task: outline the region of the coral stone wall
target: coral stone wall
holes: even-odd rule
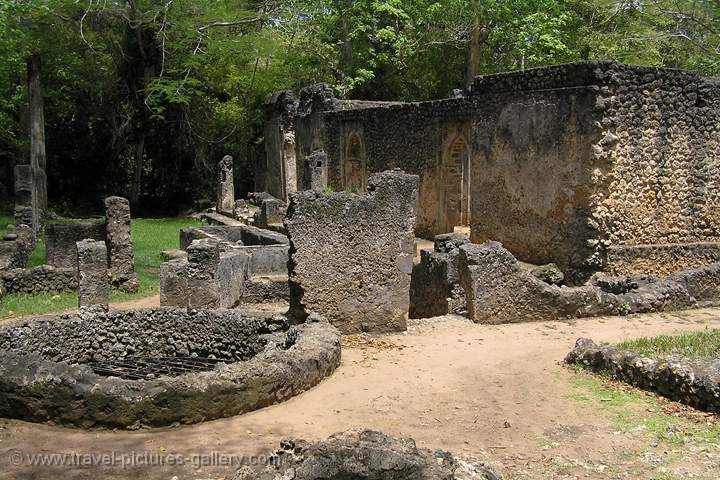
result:
[[[594,147],[599,161],[606,165],[594,202],[593,217],[605,245],[615,250],[609,255],[607,268],[617,275],[642,272],[664,275],[680,268],[695,267],[720,258],[720,155],[720,81],[702,78],[690,72],[607,64],[597,75],[602,87],[597,101],[603,129],[602,141]],[[654,261],[659,255],[668,262]],[[656,246],[650,249],[637,246]]]
[[[498,240],[521,260],[539,264],[553,262],[566,272],[569,283],[581,283],[598,269],[621,275],[644,273],[662,275],[720,260],[720,82],[681,71],[628,66],[611,62],[585,62],[479,77],[465,96],[417,103],[338,101],[327,87],[315,86],[302,90],[295,120],[298,189],[310,189],[311,172],[305,158],[321,149],[327,154],[326,181],[333,190],[356,189],[371,173],[397,167],[421,177],[416,235],[427,238],[452,231],[454,226],[471,224],[472,241]],[[467,166],[454,157],[470,157]],[[654,246],[650,251],[636,246]],[[469,203],[469,215],[463,209]]]
[[[290,239],[289,279],[290,283],[290,312],[296,320],[303,320],[311,311],[322,315],[344,333],[374,332],[379,333],[406,330],[405,316],[409,307],[410,276],[413,264],[413,235],[417,197],[418,177],[397,171],[378,173],[369,179],[368,194],[361,195],[345,192],[320,193],[312,192],[298,192],[292,195],[285,223]]]
[[[581,271],[586,268],[588,258],[592,253],[587,241],[597,235],[589,225],[589,198],[592,193],[592,172],[596,167],[590,146],[597,141],[599,132],[594,123],[595,92],[586,85],[561,89],[533,91],[495,91],[487,87],[476,93],[474,99],[471,205],[471,238],[473,242],[498,240],[520,260],[537,264],[556,263],[565,271]],[[500,83],[493,88],[509,88]]]
[[[0,329],[0,350],[23,354],[36,353],[48,360],[57,362],[82,363],[113,360],[127,356],[132,357],[188,356],[193,354],[206,357],[211,355],[228,360],[245,360],[252,357],[264,348],[265,342],[260,336],[270,332],[269,326],[264,320],[245,316],[235,311],[202,311],[192,314],[180,309],[159,309],[128,312],[98,312],[88,315],[66,315],[47,320],[36,319]]]

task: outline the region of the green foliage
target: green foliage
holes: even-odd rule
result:
[[[166,249],[179,248],[179,229],[188,226],[197,226],[202,223],[198,220],[187,218],[165,218],[163,219],[133,219],[131,224],[134,253],[135,268],[140,287],[138,292],[130,294],[115,290],[112,291],[110,300],[114,302],[142,298],[159,294],[159,268],[161,261],[160,252]],[[43,293],[34,295],[20,294],[10,294],[0,298],[0,318],[55,312],[75,308],[77,304],[77,292],[64,292],[62,293]],[[41,246],[41,250],[36,250],[38,258],[42,257],[44,262],[44,250]],[[0,217],[0,227],[3,223],[8,217]]]
[[[702,331],[684,333],[677,335],[669,336],[665,335],[649,338],[642,338],[623,342],[617,345],[618,348],[635,352],[642,355],[653,357],[673,354],[691,357],[720,358],[720,329],[706,329]]]
[[[363,99],[418,100],[442,97],[465,84],[472,33],[477,33],[477,49],[473,66],[479,75],[584,59],[603,59],[657,66],[688,68],[710,76],[720,74],[720,3],[715,1],[675,0],[522,0],[155,0],[103,2],[78,2],[74,0],[0,0],[0,197],[11,191],[12,163],[27,153],[24,111],[26,102],[25,63],[29,54],[41,55],[51,204],[72,212],[99,212],[99,198],[112,193],[131,197],[135,214],[185,211],[196,200],[212,196],[216,162],[227,152],[235,156],[239,193],[252,190],[255,144],[262,133],[262,103],[269,93],[319,82],[329,82],[341,96]]]

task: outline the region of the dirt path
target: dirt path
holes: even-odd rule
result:
[[[186,460],[196,454],[239,455],[261,454],[276,446],[281,437],[294,436],[314,440],[342,430],[359,427],[377,429],[393,435],[414,437],[421,446],[441,448],[469,457],[489,457],[498,464],[506,478],[654,478],[657,468],[643,452],[658,446],[641,433],[619,433],[608,418],[590,405],[572,399],[574,374],[559,363],[579,335],[612,342],[634,337],[720,326],[720,309],[707,309],[677,314],[663,314],[496,326],[475,325],[461,318],[448,317],[412,323],[408,333],[381,337],[347,337],[340,369],[318,387],[289,401],[247,415],[190,426],[129,432],[85,431],[0,419],[0,477],[5,478],[187,478],[223,478],[228,469],[161,466],[61,468],[57,467],[30,467],[26,458],[14,466],[11,453],[59,452],[137,454],[150,451],[158,455],[181,454]],[[692,466],[701,475],[720,467],[712,451]]]

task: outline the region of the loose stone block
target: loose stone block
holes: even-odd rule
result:
[[[99,306],[107,310],[109,301],[109,286],[107,264],[107,248],[104,242],[86,239],[77,243],[78,269],[78,297],[79,307],[84,307]]]
[[[125,291],[134,292],[138,290],[138,283],[134,268],[134,258],[131,234],[131,218],[129,201],[122,197],[113,196],[106,198],[105,202],[107,223],[106,229],[109,260],[110,279],[112,284],[119,287]]]
[[[219,163],[218,170],[217,211],[220,212],[227,212],[232,213],[235,205],[235,196],[233,170],[233,158],[227,154]]]
[[[414,239],[419,177],[396,170],[377,174],[370,178],[367,194],[360,195],[346,192],[321,193],[306,191],[292,195],[285,224],[290,240],[290,263],[291,315],[297,320],[302,320],[312,311],[327,318],[344,333],[405,331],[409,300],[410,273],[413,265]]]
[[[287,207],[285,203],[277,199],[273,198],[264,200],[255,216],[255,221],[254,226],[261,228],[266,228],[272,224],[282,224],[285,216]]]

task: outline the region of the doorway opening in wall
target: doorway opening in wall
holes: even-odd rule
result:
[[[468,145],[464,137],[458,135],[449,143],[443,156],[442,173],[444,198],[443,205],[445,224],[445,231],[452,232],[459,226],[461,230],[470,225],[470,158]]]
[[[364,149],[360,137],[357,133],[352,133],[347,138],[344,160],[342,164],[342,168],[343,184],[345,189],[354,192],[361,192],[365,190],[367,185]]]

